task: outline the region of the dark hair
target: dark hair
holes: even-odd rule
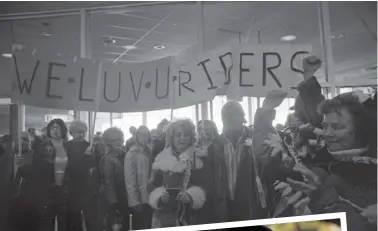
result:
[[[198,120],[197,127],[197,133],[201,132],[200,131],[199,127],[201,123],[205,124],[205,123],[210,125],[212,132],[214,136],[215,137],[219,135],[217,127],[215,123],[213,122],[215,121],[209,120],[200,120],[199,122]]]
[[[336,96],[335,98],[328,100],[324,100],[319,106],[318,110],[321,115],[325,115],[334,112],[340,115],[340,111],[344,109],[350,113],[352,117],[352,122],[354,126],[355,130],[355,136],[357,140],[361,145],[366,146],[368,145],[372,148],[376,149],[376,118],[365,108],[363,104],[359,102],[359,98],[357,96],[350,93],[346,93]]]
[[[67,137],[68,131],[67,127],[65,123],[62,119],[56,118],[58,119],[54,119],[49,122],[46,128],[47,130],[47,137],[50,138],[51,138],[50,130],[52,125],[55,124],[56,124],[60,127],[61,131],[61,135],[63,140],[68,140],[68,135]]]
[[[139,127],[136,132],[135,138],[137,143],[138,143],[138,136],[142,129],[144,129],[148,131],[149,141],[150,143],[151,139],[151,136],[150,131],[147,126],[142,125],[142,126]]]

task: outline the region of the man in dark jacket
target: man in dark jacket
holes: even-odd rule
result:
[[[70,193],[68,212],[69,215],[68,220],[69,230],[76,231],[82,231],[82,224],[81,213],[82,211],[85,219],[86,229],[89,231],[99,230],[99,226],[97,220],[97,197],[98,179],[96,173],[97,170],[95,165],[95,161],[92,156],[85,153],[90,144],[85,139],[87,128],[86,123],[79,121],[74,121],[70,127],[70,133],[73,138],[67,145],[67,151],[68,161],[67,168],[68,186]]]
[[[252,141],[249,130],[243,125],[245,122],[245,115],[243,109],[239,103],[234,101],[231,101],[226,103],[222,109],[222,119],[224,127],[223,132],[208,149],[208,156],[205,167],[209,172],[206,177],[208,177],[207,196],[209,199],[205,208],[209,217],[208,223],[228,222],[264,218],[268,218],[267,209],[267,202],[262,188],[261,181],[257,174],[257,166],[252,153]]]

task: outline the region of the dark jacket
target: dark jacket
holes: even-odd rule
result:
[[[295,114],[298,119],[304,123],[310,123],[312,126],[321,128],[322,116],[317,112],[317,108],[320,103],[325,99],[321,92],[321,87],[316,78],[317,77],[312,77],[305,81],[301,82],[298,86],[299,95],[297,96],[294,107],[295,109]]]
[[[207,185],[208,196],[209,200],[207,206],[211,218],[210,223],[226,222],[256,219],[264,218],[268,218],[268,213],[267,208],[263,208],[261,202],[258,192],[256,182],[256,163],[252,155],[252,147],[245,143],[250,137],[246,127],[239,145],[244,145],[242,148],[237,175],[234,200],[232,203],[230,199],[228,181],[228,169],[226,165],[224,150],[224,146],[228,141],[224,134],[220,135],[208,149],[207,166],[208,176],[210,179]]]
[[[98,185],[97,178],[97,169],[95,164],[95,160],[92,155],[84,154],[90,144],[89,142],[85,141],[69,141],[67,144],[67,151],[68,161],[66,171],[68,182],[68,188],[72,196],[81,201],[89,199],[93,196],[97,194],[97,189]]]
[[[158,154],[164,150],[165,146],[165,137],[163,136],[159,138],[155,140],[154,141],[152,147],[152,156],[153,160],[155,159]]]
[[[368,156],[375,156],[368,151],[361,156],[357,157],[349,161],[339,161],[332,158],[325,148],[318,152],[318,155],[324,155],[323,159],[328,161],[318,161],[313,165],[312,170],[320,176],[324,183],[324,187],[312,195],[310,207],[313,213],[323,213],[346,212],[348,229],[353,230],[376,230],[376,227],[372,227],[367,221],[367,219],[361,216],[359,211],[355,209],[352,205],[344,200],[345,199],[360,207],[364,208],[370,205],[377,203],[377,158]]]
[[[112,206],[116,206],[123,209],[128,207],[127,193],[126,190],[124,172],[124,163],[122,158],[125,154],[119,150],[112,149],[108,151],[102,159],[100,163],[101,179],[101,194],[104,198],[106,203]]]
[[[33,146],[34,153],[30,173],[29,180],[30,178],[31,195],[33,199],[33,202],[38,204],[38,206],[43,206],[52,202],[52,191],[54,186],[55,180],[55,169],[54,165],[56,154],[54,147],[50,140],[35,142]],[[63,188],[67,189],[68,182],[67,171],[67,167],[65,173],[63,180]],[[62,143],[67,151],[67,142]]]

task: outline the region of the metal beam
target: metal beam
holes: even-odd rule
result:
[[[197,29],[198,42],[200,46],[200,51],[201,53],[205,52],[205,35],[204,20],[204,16],[203,3],[201,0],[199,3],[198,1],[199,11],[199,17]],[[208,104],[207,102],[203,102],[202,104],[201,102],[201,120],[207,120],[208,118]]]
[[[331,96],[332,98],[335,97],[336,92],[335,87],[334,65],[332,47],[332,43],[330,23],[329,8],[328,2],[318,2],[319,18],[320,35],[322,44],[325,67],[325,73],[326,81],[329,83]]]
[[[171,11],[168,15],[161,20],[153,27],[148,31],[140,38],[135,42],[134,43],[132,46],[135,46],[148,35],[154,30],[161,24],[170,16],[172,12]],[[127,48],[122,54],[113,61],[113,63],[115,63],[125,55],[129,50],[129,48]]]
[[[0,21],[20,20],[33,19],[44,18],[59,17],[77,15],[81,15],[81,10],[85,10],[89,13],[110,13],[116,9],[119,9],[116,11],[120,11],[120,8],[128,8],[128,9],[132,8],[148,6],[176,4],[190,3],[192,2],[180,2],[176,3],[172,2],[142,2],[144,3],[122,4],[93,7],[87,7],[76,9],[55,10],[51,11],[33,12],[22,13],[6,14],[0,14]]]

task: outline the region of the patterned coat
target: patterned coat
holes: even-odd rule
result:
[[[125,170],[125,175],[126,187],[128,195],[128,202],[130,207],[133,207],[137,205],[148,204],[148,196],[147,185],[149,182],[151,171],[151,163],[152,161],[151,152],[149,148],[144,149],[138,145],[134,144],[126,155],[124,162]]]
[[[203,157],[203,153],[190,148],[185,152],[178,155],[173,154],[172,148],[166,148],[159,154],[157,156],[152,166],[152,175],[151,180],[148,186],[149,196],[149,205],[155,210],[152,219],[152,228],[172,227],[177,225],[179,202],[174,198],[169,205],[161,206],[160,199],[164,192],[170,189],[180,189],[182,186],[184,177],[188,166],[187,161],[190,161],[192,168],[188,186],[185,191],[191,198],[193,203],[191,208],[187,208],[187,217],[186,221],[191,225],[196,224],[196,210],[202,208],[206,200],[206,193],[203,187],[203,176],[204,164],[201,157]]]

